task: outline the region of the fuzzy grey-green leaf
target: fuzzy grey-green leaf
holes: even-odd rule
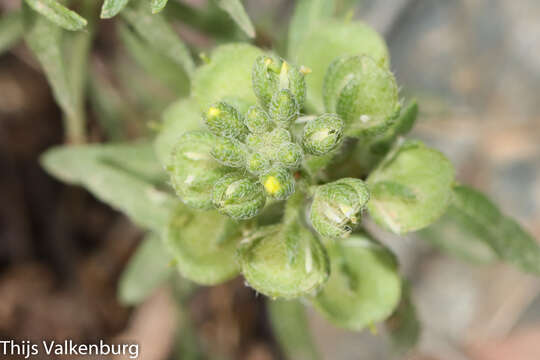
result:
[[[242,4],[240,0],[215,0],[220,8],[227,12],[231,17],[246,34],[251,38],[255,38],[255,30],[251,21]]]
[[[41,164],[50,174],[67,183],[80,185],[86,188],[100,200],[123,212],[136,223],[146,228],[151,229],[159,233],[166,227],[171,210],[177,201],[167,193],[160,190],[149,180],[148,176],[133,170],[140,166],[147,167],[146,162],[142,162],[143,156],[153,159],[150,163],[158,161],[153,156],[152,147],[146,144],[138,145],[99,145],[55,147],[49,150],[41,157]],[[136,165],[126,167],[126,161]]]
[[[327,246],[332,266],[330,278],[323,289],[313,300],[316,309],[322,313],[327,319],[338,326],[357,331],[389,317],[397,306],[401,295],[401,281],[397,269],[397,265],[394,257],[387,249],[376,243],[365,234],[354,234],[350,237],[337,242],[328,243]],[[351,286],[350,276],[354,277],[354,286]]]
[[[103,19],[107,19],[111,18],[115,16],[127,5],[129,0],[105,0],[102,5],[100,17]]]
[[[84,28],[87,24],[86,20],[75,12],[70,10],[55,0],[25,0],[26,3],[35,11],[46,17],[48,19],[55,24],[67,30],[75,31]]]
[[[407,141],[393,149],[382,162],[370,175],[367,180],[368,185],[376,190],[368,204],[369,213],[378,224],[397,234],[401,234],[421,229],[436,221],[446,210],[452,197],[452,184],[454,180],[454,168],[447,158],[441,153],[418,142]],[[376,185],[384,181],[387,185]]]
[[[164,9],[167,4],[168,0],[151,0],[151,10],[153,14],[156,14],[160,12]]]
[[[239,267],[235,259],[236,248],[241,236],[241,227],[236,223],[215,211],[201,213],[191,211],[181,204],[175,211],[167,228],[165,242],[168,248],[175,259],[179,272],[185,277],[199,284],[206,285],[214,285],[228,280],[236,276],[239,272]]]
[[[136,252],[132,256],[121,275],[118,287],[118,295],[121,302],[127,305],[134,305],[139,303],[146,299],[155,290],[167,280],[172,273],[173,269],[169,264],[169,259],[172,259],[159,236],[151,233],[146,235],[142,242],[137,248]]]
[[[167,56],[182,67],[186,74],[191,77],[195,68],[194,62],[188,49],[177,34],[166,20],[161,14],[151,14],[150,9],[150,4],[146,1],[137,1],[132,6],[131,2],[121,13],[123,17],[135,30],[139,35],[158,51]]]

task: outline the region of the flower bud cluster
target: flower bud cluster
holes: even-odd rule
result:
[[[308,122],[299,138],[292,135],[292,127],[303,108],[306,94],[305,74],[309,71],[298,68],[279,58],[263,55],[256,59],[252,72],[252,84],[259,103],[250,107],[244,114],[228,102],[222,101],[210,105],[203,114],[204,123],[208,131],[200,131],[184,134],[175,150],[174,161],[171,167],[172,183],[178,194],[188,205],[203,209],[214,207],[223,213],[235,219],[247,219],[257,215],[264,206],[267,199],[285,200],[295,192],[294,172],[302,167],[305,153],[317,156],[325,155],[339,146],[343,138],[344,123],[337,114],[324,114]]]

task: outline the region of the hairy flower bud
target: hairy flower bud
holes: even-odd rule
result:
[[[399,112],[400,106],[397,83],[393,75],[387,68],[385,63],[379,63],[368,56],[347,56],[336,59],[328,68],[324,83],[323,94],[326,109],[330,112],[336,112],[346,123],[346,132],[352,136],[363,136],[381,133],[390,126]]]
[[[289,89],[293,95],[297,103],[298,109],[302,109],[305,101],[306,93],[306,89],[305,72],[301,70],[296,67],[291,65],[285,61],[283,61],[281,66],[280,75],[280,89]]]
[[[243,274],[249,285],[259,292],[273,298],[296,298],[316,291],[327,281],[329,274],[329,264],[327,255],[321,243],[304,227],[297,220],[288,226],[270,226],[256,231],[261,234],[241,243],[238,251]],[[290,263],[288,243],[295,243],[295,253],[294,262]]]
[[[270,116],[275,123],[279,126],[285,128],[289,128],[292,123],[298,116],[299,111],[297,102],[294,96],[290,91],[286,89],[282,89],[274,94],[270,104],[269,112]]]
[[[247,137],[246,142],[247,146],[253,150],[262,154],[269,159],[277,160],[277,151],[283,144],[290,143],[292,138],[290,132],[285,129],[281,128],[276,128],[269,133],[255,134],[251,134]]]
[[[219,102],[209,107],[207,111],[203,113],[204,121],[210,131],[216,135],[224,137],[233,138],[243,140],[248,133],[248,130],[244,123],[242,116],[234,107],[225,102]]]
[[[279,163],[288,168],[295,168],[299,167],[303,159],[303,153],[301,148],[298,144],[294,143],[285,143],[278,148],[277,154],[277,158]]]
[[[226,166],[233,167],[242,167],[245,162],[246,152],[245,145],[238,141],[234,139],[217,137],[214,146],[212,147],[211,154],[213,158],[222,164]]]
[[[240,173],[230,173],[221,178],[215,183],[212,196],[214,204],[219,211],[235,219],[248,219],[258,214],[264,206],[266,199],[262,186],[255,180],[245,177]]]
[[[267,195],[278,200],[283,200],[287,199],[290,195],[294,193],[294,180],[292,175],[290,171],[282,167],[274,167],[260,176],[259,181],[264,187],[264,189]]]
[[[229,171],[214,160],[210,154],[212,148],[216,140],[216,136],[206,131],[193,131],[183,134],[180,138],[178,143],[173,151],[171,164],[168,168],[170,175],[172,185],[179,197],[189,206],[200,209],[208,209],[212,208],[212,198],[211,194],[214,183]]]
[[[306,92],[306,85],[304,72],[292,65],[282,59],[272,57],[264,55],[258,58],[255,63],[252,73],[253,89],[261,104],[267,110],[275,93],[280,90],[286,89],[290,91],[296,101],[298,110],[302,108],[305,100]]]
[[[367,187],[364,182],[358,179],[350,178],[344,178],[334,182],[319,186],[316,191],[311,208],[311,221],[313,226],[318,233],[323,236],[333,238],[341,238],[347,236],[352,230],[350,224],[356,224],[358,220],[357,217],[359,213],[366,205],[369,199],[369,192]]]
[[[248,109],[245,118],[245,124],[252,133],[264,133],[270,131],[272,127],[272,121],[267,113],[262,107],[258,106],[253,106]]]
[[[253,90],[262,106],[266,109],[268,109],[271,100],[274,93],[278,90],[280,65],[279,60],[266,55],[261,55],[256,60],[252,72],[252,82]]]
[[[258,152],[253,152],[247,156],[245,166],[248,172],[255,175],[258,175],[266,171],[270,168],[271,164],[267,157]]]
[[[303,131],[302,143],[304,148],[307,153],[320,156],[328,153],[339,146],[341,144],[343,137],[344,124],[340,117],[335,114],[324,114],[306,124]]]

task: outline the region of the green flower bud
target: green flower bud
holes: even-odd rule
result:
[[[209,107],[207,111],[203,115],[204,121],[210,131],[216,135],[224,137],[235,138],[241,140],[243,140],[248,133],[248,130],[244,123],[242,116],[234,107],[224,102],[218,102]]]
[[[333,238],[343,238],[350,234],[352,230],[351,224],[355,225],[358,221],[357,217],[360,211],[364,209],[369,199],[369,192],[367,187],[364,182],[358,179],[350,178],[344,178],[334,182],[319,186],[316,191],[311,208],[311,221],[314,228],[321,236]]]
[[[233,167],[240,167],[244,166],[245,161],[246,153],[245,145],[238,141],[239,140],[218,137],[211,151],[211,155],[213,156],[215,160],[226,166]]]
[[[241,173],[230,173],[218,180],[215,184],[213,190],[213,203],[219,211],[237,220],[251,218],[258,214],[264,206],[266,199],[262,186],[255,180],[249,178],[245,178]]]
[[[311,154],[320,156],[328,153],[339,146],[343,139],[344,124],[340,117],[335,114],[324,114],[306,124],[303,131],[302,143],[306,152]]]
[[[267,157],[257,152],[253,152],[247,156],[246,163],[245,168],[246,166],[247,171],[254,175],[258,175],[266,171],[270,168],[271,164]]]
[[[367,136],[380,133],[387,129],[395,119],[401,106],[399,100],[397,83],[393,75],[387,68],[385,63],[379,63],[368,56],[348,56],[335,60],[330,66],[326,75],[323,89],[325,104],[327,111],[335,112],[345,121],[347,128],[347,134],[354,136]]]
[[[290,171],[282,167],[275,167],[266,172],[260,176],[259,180],[261,184],[262,184],[267,195],[278,200],[283,200],[287,199],[290,195],[294,193],[295,183],[292,175]]]
[[[267,55],[261,55],[256,60],[252,72],[252,82],[253,90],[259,101],[264,108],[268,109],[270,103],[273,95],[278,89],[279,81],[280,61]]]
[[[290,133],[288,130],[281,128],[276,128],[269,133],[255,134],[251,134],[247,136],[246,142],[247,146],[253,150],[262,154],[269,159],[277,160],[277,151],[283,144],[290,143],[292,138]]]
[[[259,106],[253,106],[248,109],[245,118],[245,123],[249,130],[253,133],[264,133],[269,131],[272,127],[272,122],[269,116],[265,110]]]
[[[259,292],[273,298],[296,298],[316,291],[327,281],[329,274],[329,262],[324,248],[317,238],[297,221],[287,227],[275,226],[269,226],[258,231],[261,235],[242,242],[239,248],[239,257],[243,274],[249,285]],[[296,255],[292,264],[288,256],[289,252],[288,243],[296,243]]]
[[[289,89],[296,101],[298,110],[302,108],[305,100],[306,92],[305,72],[281,59],[268,56],[261,56],[256,60],[252,73],[253,89],[260,102],[266,110],[268,109],[273,96],[278,90]]]
[[[305,101],[306,93],[306,88],[305,73],[307,72],[289,64],[283,60],[280,72],[280,89],[289,89],[293,95],[297,103],[298,110],[302,109]]]
[[[294,96],[290,91],[286,89],[282,89],[274,94],[270,104],[269,112],[270,116],[275,123],[279,126],[285,128],[289,128],[292,123],[298,116],[299,111],[297,102]]]
[[[278,149],[277,154],[277,158],[280,164],[288,168],[298,168],[303,160],[303,153],[301,148],[298,144],[294,143],[285,143]]]
[[[171,183],[176,192],[183,202],[192,207],[200,209],[209,209],[213,207],[211,194],[214,183],[229,171],[214,160],[210,154],[212,148],[216,140],[216,136],[206,131],[194,131],[183,134],[180,138],[173,152],[171,165],[166,169],[170,172]]]

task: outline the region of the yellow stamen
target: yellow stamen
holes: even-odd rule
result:
[[[208,116],[210,117],[214,117],[219,115],[221,111],[218,108],[214,107],[210,107],[208,110]]]
[[[272,195],[276,194],[282,187],[279,181],[276,177],[272,176],[270,176],[265,180],[264,185],[264,187],[267,192]]]

